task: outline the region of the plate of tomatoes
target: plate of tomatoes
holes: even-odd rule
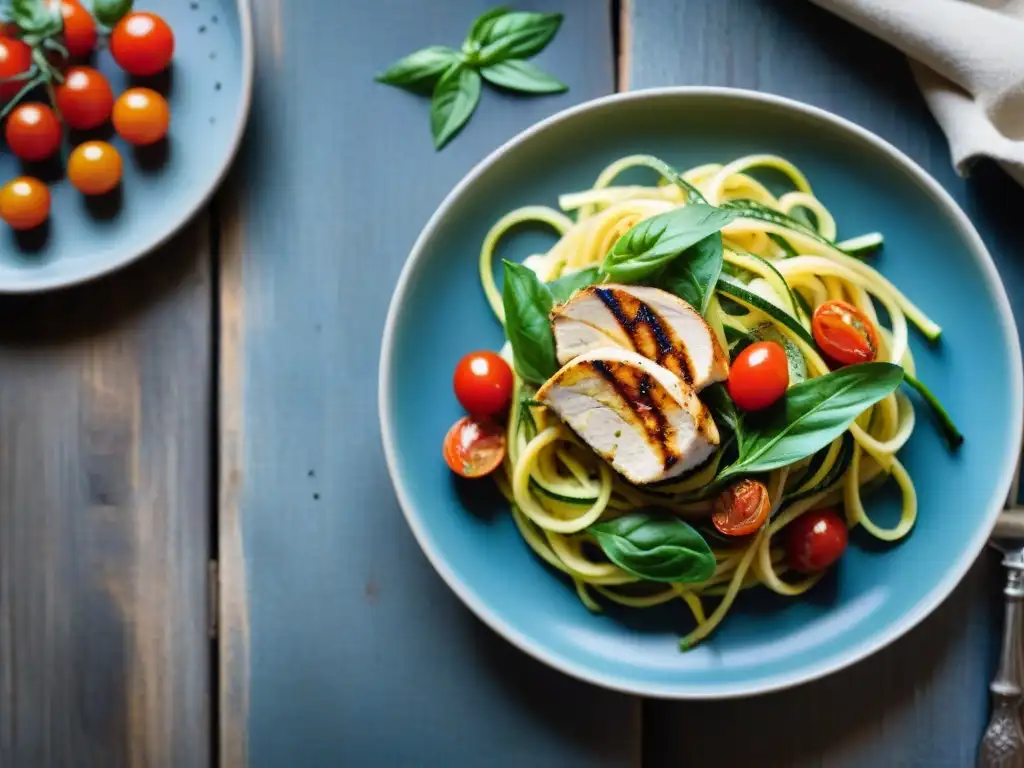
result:
[[[238,146],[248,112],[252,79],[251,26],[247,0],[11,0],[0,20],[0,259],[0,293],[32,292],[75,284],[115,270],[166,241],[201,208],[223,178]]]

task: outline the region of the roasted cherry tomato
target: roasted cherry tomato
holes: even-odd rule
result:
[[[86,56],[94,50],[97,40],[97,30],[95,22],[91,14],[80,4],[79,0],[61,0],[61,12],[63,19],[63,39],[69,54],[76,57]]]
[[[166,69],[172,58],[174,50],[174,35],[169,25],[158,15],[146,12],[134,12],[127,15],[115,26],[110,39],[110,47],[113,57],[120,67],[130,74],[138,76],[154,75]]]
[[[718,496],[713,507],[712,522],[721,533],[730,536],[743,536],[756,532],[768,518],[771,506],[768,490],[762,482],[750,479],[743,479],[729,487]]]
[[[752,344],[745,348],[731,365],[727,384],[728,392],[736,404],[743,410],[752,411],[766,408],[783,396],[789,384],[789,369],[785,351],[781,345],[772,341],[760,341]]]
[[[498,355],[489,351],[481,351],[468,354],[459,361],[454,372],[454,390],[459,403],[471,414],[478,417],[488,417],[499,413],[506,408],[510,400],[513,387],[513,376],[510,366]]]
[[[40,180],[30,177],[19,177],[6,184],[0,191],[0,216],[14,230],[26,230],[39,226],[47,219],[50,209],[50,193],[48,187]]]
[[[827,357],[838,364],[845,365],[873,361],[878,354],[879,342],[877,331],[874,324],[858,309],[845,301],[831,300],[822,304],[815,310],[812,320],[812,331],[815,340]]]
[[[446,462],[451,469],[462,477],[471,478],[478,478],[489,474],[500,466],[506,454],[506,438],[501,426],[489,420],[477,420],[472,417],[466,416],[455,422],[446,435],[443,446],[443,454]]]
[[[104,194],[114,189],[122,178],[122,159],[115,147],[104,141],[87,141],[75,148],[68,159],[67,174],[73,186],[85,195],[97,195]]]
[[[66,73],[65,82],[56,88],[56,105],[65,122],[73,129],[88,130],[102,125],[110,116],[113,105],[113,94],[109,83],[102,73],[90,67],[79,66],[70,68]]]
[[[163,96],[153,90],[139,87],[130,89],[117,98],[113,108],[112,121],[118,134],[128,142],[135,145],[146,145],[154,143],[164,138],[168,131],[170,116],[169,106]]]
[[[33,103],[19,104],[10,114],[5,127],[5,139],[12,152],[18,157],[28,162],[37,162],[47,159],[56,152],[60,145],[62,133],[60,122],[51,108],[45,104]]]
[[[812,573],[825,569],[838,560],[845,550],[848,540],[848,532],[845,522],[834,509],[819,509],[807,512],[788,524],[784,530],[788,562],[791,568],[799,572]]]
[[[32,52],[30,47],[20,40],[12,37],[0,37],[0,80],[4,80],[21,75],[29,70],[32,66]],[[11,100],[26,84],[26,80],[14,80],[7,82],[0,83],[0,100],[6,102]]]

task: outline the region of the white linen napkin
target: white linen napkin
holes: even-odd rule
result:
[[[1020,183],[1024,185],[1024,0],[811,0],[901,50],[909,57],[913,73],[930,109],[947,136],[956,171],[965,177],[973,160],[985,155],[996,160]]]

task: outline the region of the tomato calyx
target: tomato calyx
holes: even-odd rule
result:
[[[443,456],[450,469],[461,477],[475,479],[488,475],[500,466],[506,456],[506,440],[504,430],[500,425],[489,419],[476,419],[470,416],[464,416],[453,424],[446,435],[443,445]]]

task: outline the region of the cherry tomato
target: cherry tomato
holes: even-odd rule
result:
[[[878,333],[872,322],[858,309],[849,303],[838,300],[831,300],[822,304],[815,310],[812,320],[812,331],[815,340],[827,357],[838,364],[845,365],[873,361],[877,356],[879,345]]]
[[[756,532],[768,518],[771,506],[768,490],[762,482],[750,479],[743,479],[731,486],[720,494],[716,500],[713,508],[712,521],[716,528],[722,533],[729,536],[743,536]]]
[[[730,396],[741,409],[751,411],[766,408],[782,397],[788,387],[789,379],[789,369],[785,351],[781,345],[772,341],[760,341],[752,344],[745,348],[731,365],[727,386]]]
[[[67,175],[73,186],[85,195],[98,195],[107,193],[117,186],[122,177],[122,159],[116,148],[104,141],[89,141],[83,143],[74,149],[69,158],[67,168]]]
[[[48,187],[40,180],[30,177],[19,177],[7,183],[0,191],[0,216],[14,230],[26,230],[39,226],[47,219],[50,209],[50,193]]]
[[[513,376],[510,366],[498,355],[489,351],[481,351],[468,354],[459,361],[454,372],[454,390],[459,403],[471,414],[478,417],[493,416],[505,409],[510,400],[513,386]]]
[[[5,127],[5,139],[12,152],[18,157],[26,161],[35,162],[45,160],[54,154],[60,146],[62,131],[60,123],[52,109],[45,104],[27,103],[18,105],[10,114]]]
[[[64,43],[70,55],[76,57],[85,56],[92,52],[97,42],[97,31],[95,22],[91,14],[80,4],[79,0],[61,0],[61,12],[63,19],[63,35]]]
[[[787,525],[784,532],[788,562],[791,568],[801,573],[812,573],[825,569],[838,560],[845,550],[848,540],[848,532],[845,522],[834,509],[819,509],[807,512]]]
[[[129,143],[137,145],[146,145],[154,143],[165,137],[169,128],[170,112],[167,101],[158,92],[142,87],[125,91],[116,101],[113,108],[112,120],[117,133]]]
[[[443,454],[446,462],[451,469],[462,477],[471,478],[479,478],[491,473],[501,465],[506,453],[506,441],[503,429],[497,424],[489,420],[477,420],[467,415],[454,423],[446,435],[443,446]]]
[[[22,41],[11,37],[0,37],[0,79],[12,78],[28,71],[32,66],[32,55],[31,48]],[[25,80],[0,83],[0,100],[6,102],[11,100],[22,88],[26,84]]]
[[[109,83],[102,73],[90,67],[78,66],[69,69],[65,76],[65,82],[56,88],[56,105],[65,122],[73,129],[82,130],[90,130],[103,124],[110,116],[113,105],[113,94]]]
[[[111,52],[118,65],[130,74],[138,76],[147,76],[156,74],[166,69],[170,62],[174,51],[174,35],[169,25],[158,15],[146,12],[135,12],[127,14],[115,27],[110,38]]]

